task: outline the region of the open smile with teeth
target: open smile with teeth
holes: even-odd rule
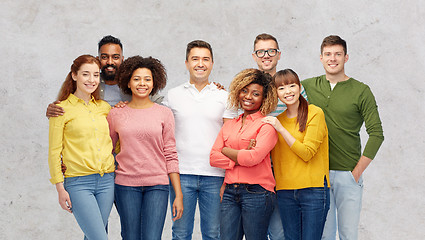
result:
[[[148,89],[146,88],[136,88],[137,91],[143,93],[148,91]]]
[[[254,104],[254,103],[250,101],[245,100],[241,102],[244,104],[242,105],[246,106],[250,106]]]
[[[98,85],[95,84],[88,83],[84,84],[87,88],[94,88]]]
[[[285,96],[284,99],[288,101],[289,101],[293,100],[295,95],[287,95],[289,96]]]

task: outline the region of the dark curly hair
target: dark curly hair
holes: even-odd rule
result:
[[[277,94],[276,90],[275,85],[272,81],[271,75],[257,69],[245,69],[236,75],[230,85],[228,98],[229,106],[234,109],[238,109],[241,108],[239,100],[239,95],[242,89],[251,84],[258,84],[263,87],[263,100],[260,110],[263,115],[266,115],[271,112],[275,110],[277,105]]]
[[[153,83],[153,87],[152,91],[149,95],[154,95],[161,89],[165,88],[167,79],[166,69],[159,60],[151,57],[144,58],[139,55],[127,58],[121,65],[115,78],[118,82],[118,86],[121,88],[122,92],[128,95],[132,95],[132,90],[127,86],[130,81],[131,77],[136,70],[140,68],[145,68],[149,69],[152,73]]]

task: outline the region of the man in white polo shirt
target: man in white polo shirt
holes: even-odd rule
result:
[[[209,153],[225,119],[230,119],[237,116],[236,112],[227,109],[227,92],[218,88],[209,82],[209,78],[213,65],[213,54],[210,44],[201,40],[196,40],[188,43],[186,51],[186,66],[190,74],[189,81],[168,91],[164,104],[172,109],[175,119],[175,133],[179,164],[184,210],[182,218],[172,223],[172,239],[192,239],[195,209],[198,201],[200,211],[202,239],[219,239],[220,211],[220,199],[219,192],[224,179],[224,170],[210,166],[209,159]],[[170,202],[174,202],[175,194],[170,187]]]

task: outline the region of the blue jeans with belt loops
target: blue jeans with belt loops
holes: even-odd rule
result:
[[[94,174],[83,176],[65,178],[64,183],[65,190],[69,193],[72,205],[72,212],[78,223],[85,235],[84,239],[95,240],[108,240],[106,228],[114,199],[114,173],[105,173],[104,175]]]
[[[270,218],[273,211],[276,198],[275,193],[269,191],[257,184],[227,184],[224,193],[221,208],[220,234],[221,240],[229,240],[242,239],[242,235],[245,235],[245,239],[250,240],[262,240],[266,239]]]

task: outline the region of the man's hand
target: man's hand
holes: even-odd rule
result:
[[[220,204],[222,202],[225,189],[226,185],[226,183],[223,183],[220,189],[220,194],[219,192],[220,196]]]
[[[369,165],[371,162],[373,160],[367,157],[362,155],[359,160],[355,168],[353,169],[352,174],[356,182],[358,183],[359,180],[361,175],[362,175],[365,170]]]
[[[128,103],[128,101],[123,101],[125,102],[121,101],[117,103],[113,108],[121,108],[125,107]]]
[[[61,165],[61,170],[64,175],[67,169],[66,165],[63,163]]]
[[[217,88],[217,89],[222,90],[226,90],[224,86],[219,83],[215,82],[212,83],[215,84]]]
[[[60,103],[60,101],[56,101],[48,105],[48,107],[46,111],[46,116],[47,118],[60,116],[64,114],[65,111],[64,110],[62,107],[55,105]]]

